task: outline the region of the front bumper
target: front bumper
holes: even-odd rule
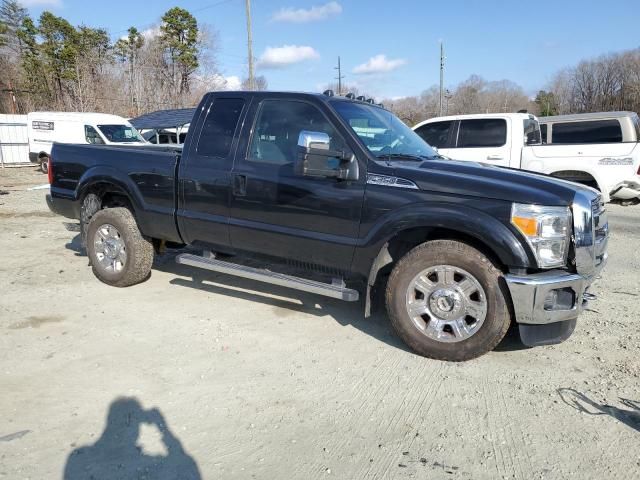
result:
[[[628,180],[620,183],[614,187],[611,191],[609,195],[611,199],[622,200],[631,200],[636,198],[640,198],[640,180]]]
[[[527,275],[504,275],[513,301],[515,320],[519,323],[541,325],[574,319],[578,317],[586,306],[585,294],[588,288],[600,272],[606,263],[606,257],[592,276],[588,277],[563,271],[549,271]]]
[[[515,319],[519,326],[520,336],[523,343],[528,346],[550,345],[560,343],[569,338],[575,329],[577,318],[587,306],[588,300],[596,297],[586,292],[606,264],[607,257],[604,253],[603,259],[594,272],[588,276],[570,273],[563,271],[549,271],[528,275],[505,275],[505,279],[512,297]]]

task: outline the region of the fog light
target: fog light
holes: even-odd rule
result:
[[[544,305],[544,309],[547,310],[554,310],[557,303],[557,290],[551,290],[547,295],[545,299]]]
[[[575,304],[575,294],[573,290],[567,287],[568,288],[555,289],[550,291],[545,298],[543,309],[549,311],[568,310],[573,308]]]

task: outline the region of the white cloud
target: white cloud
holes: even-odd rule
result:
[[[257,67],[265,69],[274,68],[282,68],[296,63],[319,58],[319,55],[316,50],[309,46],[285,45],[281,47],[267,47],[258,60]]]
[[[332,1],[322,5],[313,6],[308,9],[295,9],[291,7],[283,8],[281,9],[272,16],[272,21],[276,21],[296,23],[304,23],[324,20],[332,16],[339,15],[342,11],[342,7],[337,1]]]
[[[241,90],[242,86],[242,81],[240,77],[235,75],[225,76],[221,74],[216,73],[212,74],[202,74],[194,75],[193,79],[203,87],[210,91],[233,90]]]
[[[141,32],[141,34],[144,38],[148,40],[152,39],[161,35],[161,31],[160,26],[154,26],[156,27],[151,27],[146,29]]]
[[[242,81],[239,76],[232,75],[231,76],[225,77],[224,76],[225,85],[224,89],[227,90],[241,90],[242,86]]]
[[[139,32],[142,37],[146,40],[151,40],[161,35],[161,31],[160,26],[153,26],[155,27],[150,27]],[[128,33],[121,36],[120,35],[120,39],[124,40],[128,39]]]
[[[61,6],[62,2],[61,0],[22,0],[18,3],[25,7],[46,6]]]
[[[404,59],[389,59],[382,53],[371,58],[366,62],[357,66],[353,69],[353,73],[360,74],[369,74],[390,72],[406,64],[408,62]]]

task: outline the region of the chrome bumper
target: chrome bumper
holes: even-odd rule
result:
[[[560,271],[549,271],[527,275],[504,275],[512,298],[516,322],[521,324],[542,325],[576,319],[587,305],[587,300],[592,299],[593,295],[587,294],[587,290],[596,278],[606,263],[606,253],[603,260],[592,275],[586,276]]]

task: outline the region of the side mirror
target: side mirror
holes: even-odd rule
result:
[[[533,131],[534,132],[529,132],[526,134],[525,141],[525,145],[530,146],[537,145],[541,145],[542,143],[541,139],[537,132]]]
[[[358,176],[358,165],[354,154],[349,152],[330,150],[330,139],[329,135],[323,132],[314,132],[304,130],[300,132],[298,140],[298,153],[295,165],[295,172],[300,175],[306,176],[335,178],[345,180],[357,180]]]

